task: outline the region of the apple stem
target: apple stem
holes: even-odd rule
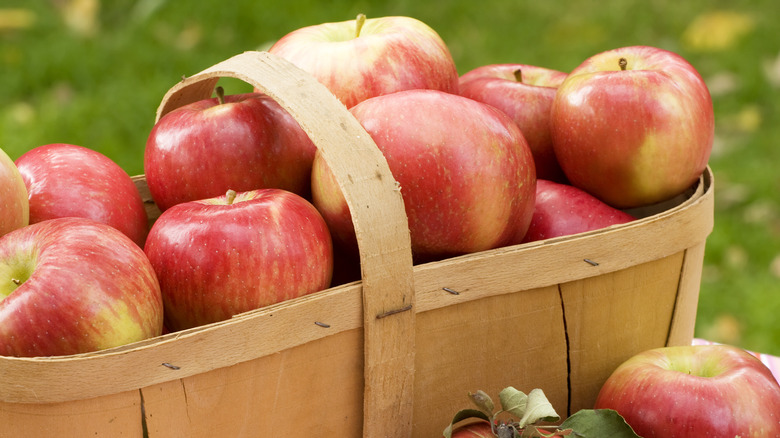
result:
[[[498,438],[511,438],[515,436],[516,429],[513,426],[501,423],[496,429],[498,429],[494,432]]]
[[[621,57],[619,60],[619,64],[621,71],[625,71],[627,67],[627,59]]]
[[[18,286],[22,284],[22,281],[18,279],[14,278],[11,279],[11,280],[14,284]]]
[[[513,75],[514,73],[515,80],[520,83],[522,83],[523,82],[522,77],[522,69],[517,68],[519,69],[514,70]]]
[[[357,15],[356,20],[356,27],[355,38],[361,37],[360,36],[360,35],[362,28],[365,23],[366,19],[366,15],[362,13],[361,13]]]
[[[223,87],[219,86],[215,89],[216,96],[220,105],[224,104],[225,102],[225,98],[224,91]]]
[[[227,205],[232,205],[236,197],[237,193],[235,190],[229,189],[226,193],[226,199]]]

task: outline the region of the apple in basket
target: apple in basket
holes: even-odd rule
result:
[[[59,143],[37,146],[26,152],[15,161],[27,188],[29,197],[30,219],[31,224],[58,217],[83,217],[107,224],[117,229],[126,235],[142,248],[148,231],[148,219],[142,199],[129,175],[116,163],[101,153],[83,146]]]
[[[146,243],[145,251],[159,279],[164,303],[166,328],[175,331],[224,320],[237,314],[325,289],[330,285],[333,267],[332,241],[325,222],[311,203],[298,195],[279,189],[262,189],[246,192],[230,191],[219,197],[177,204],[163,212],[153,225]]]
[[[595,403],[597,409],[615,409],[627,422],[641,437],[677,437],[682,438],[705,437],[780,437],[780,386],[768,368],[757,358],[745,350],[732,346],[715,344],[658,348],[639,353],[618,366],[603,385]]]
[[[538,179],[533,218],[523,241],[528,242],[575,234],[633,221],[634,217],[623,211],[610,206],[584,191],[573,186],[546,180]]]
[[[643,46],[630,46],[602,52],[587,59],[570,72],[558,89],[552,108],[552,131],[553,147],[559,163],[572,185],[579,187],[617,208],[630,208],[662,202],[683,192],[695,183],[707,165],[714,139],[714,120],[712,100],[706,85],[695,68],[678,54],[658,48]]]
[[[486,421],[477,421],[469,424],[460,426],[452,431],[451,438],[496,438],[496,435],[494,434],[490,423]]]
[[[18,229],[0,237],[0,355],[25,357],[66,355],[95,351],[122,345],[160,335],[163,327],[163,307],[159,285],[152,267],[141,248],[118,230],[108,225],[84,218],[69,217],[50,219]]]
[[[164,115],[153,127],[147,140],[144,156],[145,178],[153,199],[162,212],[176,204],[224,195],[228,190],[247,191],[264,188],[284,189],[308,198],[310,190],[311,165],[316,147],[291,115],[270,97],[261,94],[251,93],[224,96],[222,87],[217,87],[217,97],[196,102],[180,107]]]
[[[367,18],[361,13],[355,20],[319,24],[298,29],[285,35],[271,46],[268,51],[290,62],[310,74],[327,87],[343,103],[349,108],[370,97],[411,89],[434,89],[447,92],[457,93],[458,73],[448,47],[439,35],[428,25],[414,18],[402,16]]]
[[[29,224],[29,204],[27,190],[23,180],[13,160],[0,148],[0,236]]]
[[[551,107],[558,87],[568,75],[564,72],[531,65],[519,64],[492,64],[478,67],[462,75],[459,81],[459,94],[494,106],[508,114],[520,128],[534,156],[537,178],[559,182],[565,182],[566,178],[558,163],[553,150],[550,128],[550,119]]]
[[[529,225],[533,211],[536,178],[531,152],[517,125],[504,113],[494,107],[457,95],[434,90],[408,90],[367,99],[349,110],[367,131],[383,154],[402,194],[409,223],[412,250],[417,262],[436,259],[520,243]],[[339,245],[357,251],[354,230],[346,200],[326,163],[318,153],[314,161],[312,176],[312,200],[323,215]]]

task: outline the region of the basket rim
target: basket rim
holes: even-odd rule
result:
[[[191,376],[230,365],[219,361],[207,363],[207,353],[195,354],[184,345],[218,343],[222,334],[256,331],[269,325],[272,318],[279,324],[300,320],[301,315],[339,321],[326,329],[315,326],[308,317],[306,332],[288,342],[290,347],[359,327],[362,323],[362,279],[313,294],[245,313],[228,320],[165,335],[159,337],[105,350],[68,356],[23,358],[0,356],[0,367],[7,372],[0,373],[0,402],[23,403],[59,402],[101,396]],[[645,261],[659,258],[704,241],[711,231],[713,223],[714,183],[712,170],[708,167],[701,177],[694,194],[675,207],[634,221],[584,233],[505,247],[414,266],[415,285],[419,295],[415,313],[493,295],[479,293],[454,295],[441,293],[442,280],[436,277],[445,266],[451,272],[463,271],[464,266],[482,263],[502,263],[507,260],[514,264],[533,259],[543,251],[571,255],[561,270],[575,270],[568,280],[592,277]],[[657,240],[657,235],[646,230],[663,231],[682,223],[678,235],[687,236],[687,240],[674,239],[675,246],[665,249],[660,244],[643,257],[626,258],[626,245],[598,250],[604,258],[625,259],[620,263],[600,263],[597,267],[582,262],[582,248],[593,248],[592,242],[609,237],[611,242],[618,242],[627,237],[649,234],[650,240]],[[122,369],[129,370],[139,368],[151,374],[141,379],[132,379],[113,386],[111,390],[89,387],[101,374],[114,376]],[[88,388],[82,393],[46,393],[56,380],[70,387],[83,383]],[[164,363],[180,364],[180,357],[187,357],[187,364],[200,362],[200,366],[184,366],[175,371],[160,365]],[[335,304],[331,315],[318,311],[323,301]],[[254,351],[241,359],[249,360],[266,355],[265,351]],[[606,259],[593,256],[597,261]],[[541,279],[537,287],[546,281]]]

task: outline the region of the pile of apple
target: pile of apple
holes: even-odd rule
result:
[[[216,97],[177,108],[160,119],[149,133],[144,156],[145,181],[161,215],[151,222],[132,178],[107,157],[83,146],[56,143],[33,148],[14,162],[0,149],[0,356],[53,356],[100,350],[176,331],[222,321],[240,313],[321,290],[342,279],[337,267],[354,261],[357,245],[349,210],[329,167],[297,122],[272,99],[257,92],[225,96],[218,87]],[[625,210],[655,204],[679,196],[695,183],[707,165],[715,131],[710,92],[695,69],[677,54],[648,46],[625,47],[596,54],[568,73],[522,64],[485,65],[459,76],[445,41],[428,25],[407,16],[354,20],[306,27],[287,34],[268,50],[322,81],[364,127],[384,156],[403,196],[416,263],[597,229],[634,220]],[[643,431],[663,430],[658,436],[695,436],[695,429],[714,433],[731,428],[708,429],[694,416],[673,416],[674,412],[707,411],[679,406],[692,391],[675,393],[675,386],[696,388],[700,396],[712,397],[717,387],[687,374],[729,375],[724,394],[747,381],[745,389],[767,384],[766,372],[733,350],[726,361],[677,349],[673,359],[654,351],[619,368],[602,390],[599,407],[615,407]],[[685,379],[662,391],[666,412],[649,418],[658,402],[629,396],[656,397],[661,378],[653,377],[648,362],[684,372]],[[778,414],[776,400],[765,430],[777,437]],[[731,402],[718,415],[750,416]],[[751,398],[759,401],[765,392],[758,388]]]
[[[340,257],[349,260],[358,251],[349,210],[328,166],[297,122],[270,98],[257,92],[225,96],[217,90],[217,97],[183,106],[163,116],[149,133],[144,156],[145,179],[153,199],[162,214],[151,225],[132,179],[107,157],[80,145],[54,144],[35,147],[13,162],[4,153],[0,159],[0,331],[0,355],[45,356],[93,351],[222,320],[242,312],[324,289],[334,282]],[[384,155],[403,196],[416,263],[605,227],[635,219],[622,210],[664,201],[685,191],[698,179],[707,164],[713,140],[713,114],[710,93],[695,69],[677,54],[651,47],[626,47],[594,55],[568,74],[523,64],[487,65],[459,76],[447,45],[431,27],[411,17],[365,18],[306,27],[285,35],[268,50],[322,81],[364,127]]]

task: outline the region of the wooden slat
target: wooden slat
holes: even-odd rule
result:
[[[140,391],[136,389],[96,398],[57,403],[20,404],[0,402],[0,437],[47,438],[80,438],[96,436],[105,437],[125,437],[142,438],[143,434]]]
[[[414,438],[438,437],[457,411],[473,407],[467,396],[469,392],[484,390],[498,403],[498,393],[509,385],[527,393],[536,388],[542,388],[558,413],[565,414],[568,400],[567,385],[567,355],[563,313],[557,285],[530,290],[516,290],[509,293],[465,302],[418,314],[415,398]]]
[[[690,345],[693,339],[697,312],[700,287],[702,275],[705,246],[705,241],[686,249],[685,257],[682,267],[679,288],[666,345],[672,346],[683,345]]]
[[[318,435],[351,438],[362,437],[362,391],[363,387],[362,334],[361,329],[353,329],[255,360],[170,382],[143,389],[149,438],[284,437],[307,436],[306,431],[316,431]]]
[[[617,366],[635,354],[648,349],[665,345],[669,325],[677,296],[679,274],[683,261],[683,252],[668,257],[611,273],[560,285],[563,301],[569,344],[571,395],[571,413],[584,409],[593,408],[596,396],[606,379]]]

